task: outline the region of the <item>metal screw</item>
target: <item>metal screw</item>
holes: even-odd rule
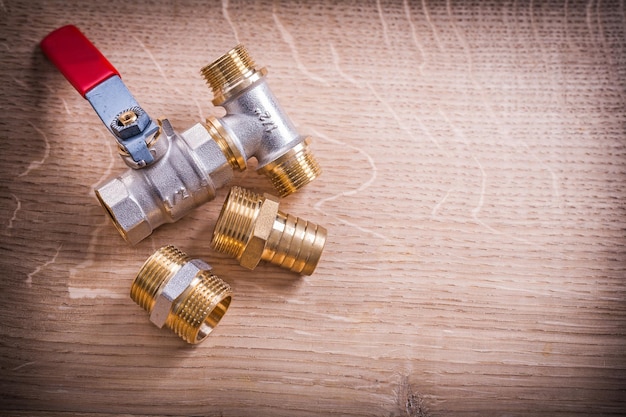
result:
[[[118,123],[119,123],[123,126],[127,126],[133,123],[137,120],[138,116],[133,110],[129,110],[124,112],[118,116]]]

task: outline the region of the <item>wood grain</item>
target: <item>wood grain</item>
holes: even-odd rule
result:
[[[626,17],[624,1],[472,2],[197,1],[133,3],[117,1],[88,4],[72,0],[37,2],[0,0],[0,213],[2,278],[0,282],[0,407],[5,415],[176,415],[273,416],[615,415],[626,414],[626,87]],[[94,186],[124,170],[112,141],[89,106],[42,55],[36,44],[50,31],[68,22],[78,25],[120,71],[131,90],[152,116],[166,115],[180,131],[216,112],[198,69],[242,41],[260,65],[268,67],[270,86],[300,130],[314,137],[313,149],[325,171],[319,179],[281,203],[284,210],[328,227],[330,237],[316,274],[301,278],[265,265],[250,273],[209,248],[211,231],[226,191],[176,224],[164,226],[135,248],[126,245],[106,219],[93,194]],[[234,303],[214,333],[201,346],[189,347],[168,331],[157,329],[127,295],[135,272],[156,248],[170,243],[212,264],[216,273],[234,287]],[[234,184],[270,192],[267,181],[250,171],[236,174]]]

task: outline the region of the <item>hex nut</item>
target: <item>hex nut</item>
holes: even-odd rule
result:
[[[214,183],[215,188],[220,188],[231,180],[233,176],[233,172],[231,167],[219,146],[206,129],[200,122],[193,126],[181,134],[185,142],[190,149],[192,154],[196,156],[196,160],[202,165],[205,171]]]
[[[264,194],[264,199],[259,210],[259,212],[254,224],[251,236],[242,253],[239,259],[240,265],[249,269],[254,269],[260,261],[271,232],[279,210],[279,199],[269,194]]]
[[[150,313],[150,321],[160,328],[165,325],[167,318],[176,299],[185,292],[186,289],[189,288],[195,277],[202,271],[212,270],[210,266],[201,260],[197,259],[193,259],[184,265],[165,283],[155,299],[154,305]]]
[[[130,195],[126,186],[122,180],[118,177],[101,186],[95,190],[96,196],[120,233],[129,243],[134,244],[140,241],[151,234],[152,228],[148,222],[147,217],[138,203]]]
[[[139,107],[133,107],[133,108],[125,110],[117,115],[112,122],[110,126],[115,135],[122,139],[127,139],[141,133],[150,123],[151,119],[143,109]],[[135,117],[132,122],[124,124],[120,119],[121,116],[126,114],[130,112],[135,113]]]

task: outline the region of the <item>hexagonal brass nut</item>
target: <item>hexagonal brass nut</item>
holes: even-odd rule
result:
[[[279,210],[279,199],[269,194],[264,194],[264,200],[261,205],[258,215],[254,224],[251,236],[242,253],[239,259],[240,265],[249,269],[254,269],[260,261],[268,239],[273,228],[273,225]]]
[[[95,194],[103,207],[124,239],[130,243],[135,244],[151,234],[152,228],[147,218],[140,205],[131,197],[125,184],[120,178],[116,178],[101,186],[95,190]]]
[[[150,321],[160,328],[164,327],[173,304],[178,297],[184,293],[187,288],[189,288],[195,277],[202,271],[212,270],[210,266],[201,260],[197,259],[193,259],[181,267],[162,287],[155,299],[155,303],[150,313]]]

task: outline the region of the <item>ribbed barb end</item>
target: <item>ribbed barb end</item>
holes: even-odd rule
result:
[[[226,254],[239,260],[250,239],[264,198],[249,190],[236,186],[232,187],[225,201],[214,230],[211,246],[215,250]]]
[[[279,158],[271,163],[266,165],[258,170],[259,173],[267,176],[281,197],[285,197],[295,192],[318,177],[321,173],[321,169],[316,159],[310,151],[307,139]]]
[[[293,272],[304,275],[311,275],[314,271],[319,261],[324,248],[327,235],[327,230],[323,227],[289,214],[279,213],[277,223],[281,224],[280,229],[282,232],[278,233],[269,240],[264,254],[263,259],[271,263],[282,267],[288,269]]]
[[[233,186],[224,204],[213,234],[212,246],[215,250],[229,255],[237,259],[245,268],[254,269],[261,260],[266,261],[299,274],[311,275],[317,266],[323,250],[327,234],[326,229],[313,223],[280,211],[278,199],[269,195],[260,196],[250,191]]]
[[[231,302],[232,292],[230,286],[210,271],[210,266],[199,260],[193,260],[175,247],[170,245],[157,250],[143,265],[131,287],[131,299],[151,314],[150,320],[160,327],[164,325],[169,328],[185,341],[193,344],[198,343],[205,339],[224,316]]]
[[[225,314],[231,302],[232,291],[229,285],[209,271],[203,271],[198,274],[195,281],[184,298],[179,303],[175,303],[169,319],[166,324],[170,328],[185,341],[192,344],[198,343],[205,339],[217,325]]]
[[[132,300],[149,313],[152,311],[160,287],[178,272],[183,265],[191,259],[188,256],[173,246],[169,245],[161,248],[148,258],[138,273],[131,287],[130,295]]]
[[[213,105],[220,105],[232,95],[245,88],[262,77],[265,73],[264,69],[256,71],[255,63],[248,53],[245,47],[240,44],[210,64],[201,69],[201,74],[214,94]]]

